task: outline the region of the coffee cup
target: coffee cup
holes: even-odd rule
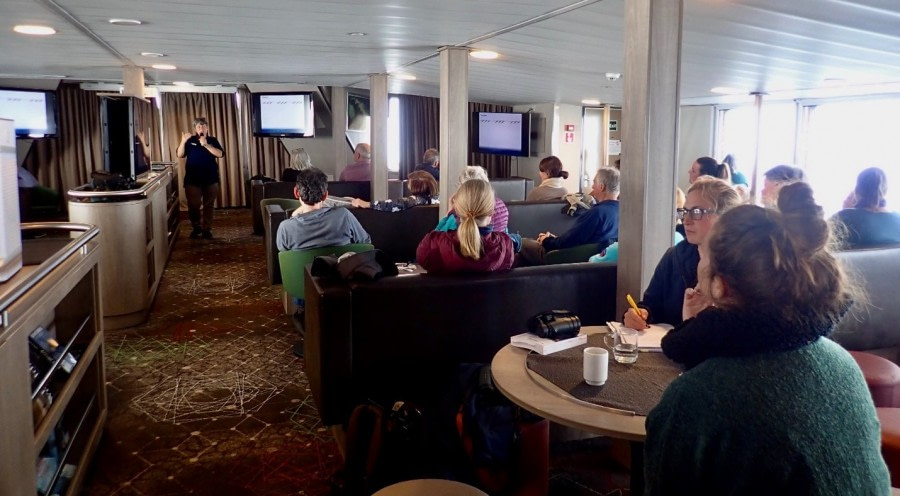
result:
[[[583,352],[583,379],[590,385],[599,386],[605,384],[608,377],[608,362],[609,352],[605,348],[599,347],[586,347]]]
[[[636,362],[638,355],[638,345],[639,331],[625,327],[621,327],[614,332],[605,335],[604,340],[605,344],[612,349],[613,357],[618,363],[629,364]]]

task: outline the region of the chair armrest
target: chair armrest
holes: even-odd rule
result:
[[[252,218],[253,232],[255,234],[263,234],[264,230],[263,222],[261,212],[260,202],[264,197],[264,182],[260,180],[251,180],[251,197],[250,202]]]
[[[277,239],[277,234],[278,228],[281,222],[287,219],[287,214],[280,205],[274,204],[266,206],[266,214],[262,219],[264,226],[263,240],[267,267],[268,280],[270,285],[281,284],[282,281],[278,256]]]

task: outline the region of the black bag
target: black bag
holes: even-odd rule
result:
[[[344,467],[332,476],[331,482],[336,494],[350,496],[371,494],[381,488],[400,481],[424,477],[422,461],[426,446],[422,410],[410,402],[396,401],[390,411],[385,411],[382,407],[372,403],[358,405],[352,412],[346,431],[346,450]]]
[[[358,253],[348,252],[338,256],[331,255],[315,257],[310,270],[313,276],[339,278],[347,280],[375,280],[384,276],[395,276],[399,273],[396,265],[386,253],[379,249],[375,249]]]

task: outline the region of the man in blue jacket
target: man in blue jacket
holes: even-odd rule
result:
[[[541,233],[536,240],[523,239],[520,255],[520,265],[540,265],[544,263],[544,256],[547,251],[569,248],[590,243],[596,243],[599,251],[618,240],[619,202],[619,171],[611,167],[601,167],[594,178],[591,193],[596,202],[591,209],[579,216],[571,229],[559,236],[549,232]]]

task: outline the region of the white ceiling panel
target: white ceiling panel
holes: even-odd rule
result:
[[[126,2],[121,0],[1,0],[0,9],[0,78],[66,76],[73,80],[119,81],[125,65],[144,66],[147,83],[179,81],[225,84],[254,83],[296,83],[366,87],[368,73],[411,72],[418,81],[391,80],[390,91],[437,96],[439,80],[438,47],[450,45],[494,49],[502,54],[496,61],[470,61],[470,100],[515,104],[554,102],[577,104],[585,97],[620,103],[623,81],[607,81],[604,72],[623,72],[623,20],[625,0],[421,0],[372,1],[210,0]],[[822,87],[827,78],[843,78],[847,84],[900,81],[900,2],[893,0],[685,0],[681,92],[683,98],[708,98],[713,86],[729,86],[745,91],[781,92]],[[59,33],[47,38],[27,37],[11,32],[18,23],[49,24]],[[141,26],[118,26],[107,23],[111,17],[140,19]],[[150,69],[153,62],[177,65],[176,72]],[[141,52],[166,53],[163,59],[141,57]],[[352,32],[364,32],[367,36],[348,36]]]

